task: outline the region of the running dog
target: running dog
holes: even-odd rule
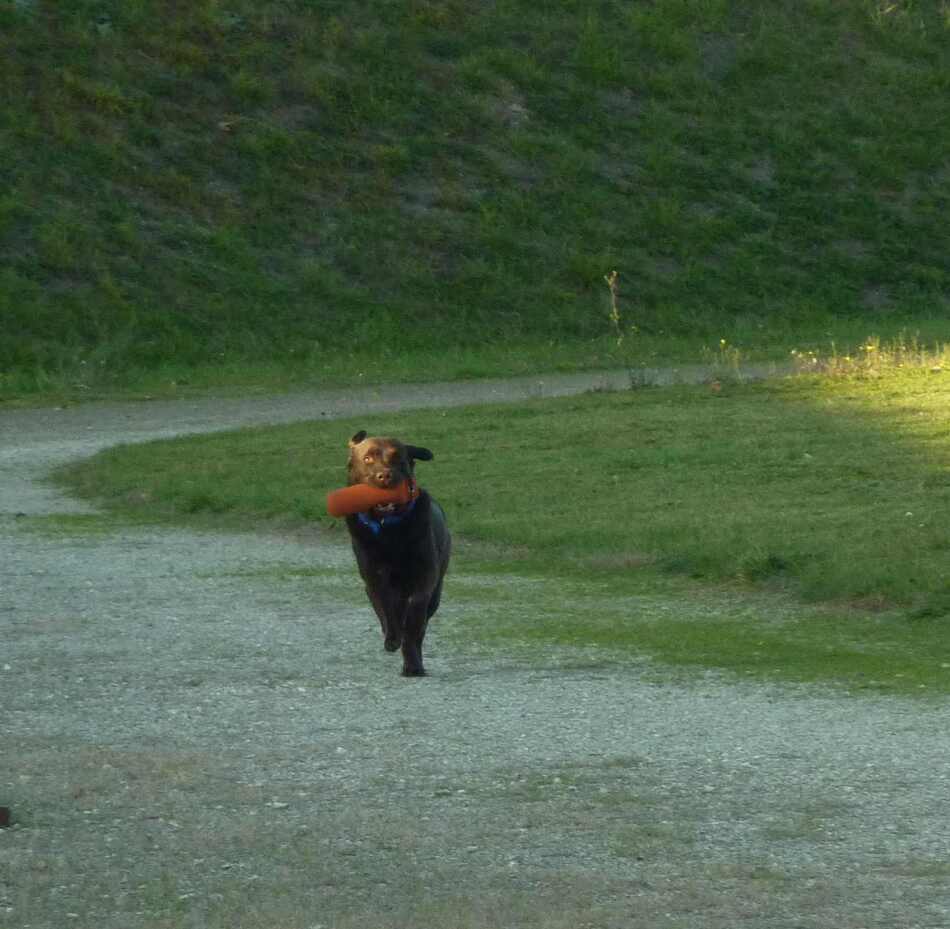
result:
[[[370,601],[380,621],[386,651],[402,650],[404,676],[424,676],[422,648],[428,622],[439,607],[444,577],[450,559],[451,539],[442,507],[415,483],[414,467],[415,461],[432,461],[433,455],[429,449],[405,444],[393,438],[368,437],[366,431],[359,431],[349,440],[348,485],[363,484],[382,489],[393,489],[408,481],[410,492],[410,502],[400,505],[391,503],[345,517],[354,553]]]

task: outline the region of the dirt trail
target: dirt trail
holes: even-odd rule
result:
[[[41,483],[50,466],[118,442],[237,426],[414,406],[498,401],[628,383],[626,374],[348,391],[240,399],[81,406],[64,410],[0,411],[0,804],[12,806],[15,826],[0,832],[0,927],[269,927],[699,927],[948,929],[950,922],[950,711],[946,705],[725,682],[713,677],[669,683],[637,661],[564,650],[486,653],[464,633],[479,604],[453,602],[451,584],[431,635],[428,680],[404,680],[382,644],[345,549],[337,544],[148,528],[82,534],[40,529],[38,517],[87,509]]]

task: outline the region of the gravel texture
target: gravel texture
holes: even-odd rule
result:
[[[336,542],[136,528],[78,534],[32,517],[90,511],[42,482],[49,467],[120,441],[389,408],[506,400],[598,386],[586,377],[250,398],[0,411],[0,804],[11,807],[13,826],[0,831],[0,927],[141,927],[663,927],[901,929],[950,927],[950,707],[941,703],[729,682],[711,675],[688,681],[618,655],[514,647],[504,653],[483,649],[464,632],[478,605],[453,603],[450,574],[442,610],[431,628],[425,680],[405,680],[383,644],[346,548]]]

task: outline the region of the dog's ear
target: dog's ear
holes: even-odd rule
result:
[[[409,459],[412,460],[418,460],[429,461],[433,459],[433,453],[427,448],[410,445],[405,446]]]
[[[366,430],[360,430],[352,436],[352,437],[349,441],[349,447],[352,448],[356,446],[366,438],[367,434]]]

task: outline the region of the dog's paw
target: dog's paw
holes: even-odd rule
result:
[[[402,676],[407,677],[418,677],[427,676],[427,673],[423,666],[411,667],[404,667],[402,671]]]
[[[387,634],[384,640],[384,647],[387,652],[394,652],[400,649],[402,642],[402,637],[395,634]]]

